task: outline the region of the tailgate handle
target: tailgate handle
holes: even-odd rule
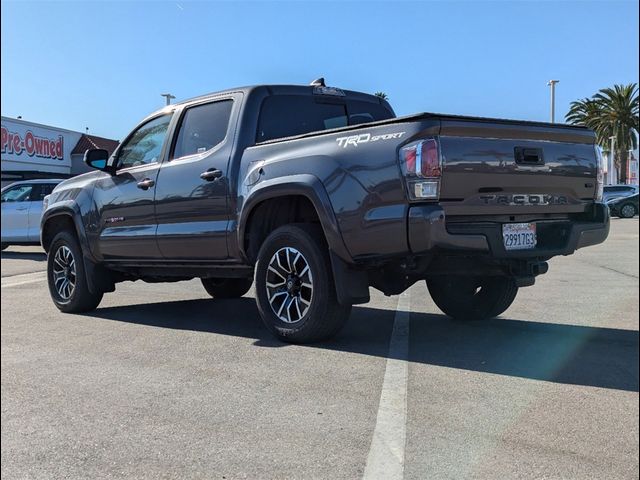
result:
[[[515,160],[517,164],[526,165],[544,165],[543,148],[514,147],[514,152]]]

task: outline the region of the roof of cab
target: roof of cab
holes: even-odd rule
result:
[[[262,89],[266,89],[269,94],[288,95],[300,95],[306,94],[310,95],[314,94],[314,86],[308,85],[297,85],[277,84],[275,85],[259,85],[247,86],[223,90],[209,93],[183,100],[166,106],[148,115],[147,118],[163,113],[168,113],[179,107],[227,94],[236,93],[250,94],[254,91]],[[353,99],[366,100],[370,101],[373,100],[383,104],[383,100],[374,95],[350,90],[340,89],[344,92],[346,97]]]

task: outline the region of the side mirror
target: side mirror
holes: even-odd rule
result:
[[[110,171],[110,167],[108,167],[107,163],[109,158],[109,154],[107,150],[103,149],[89,149],[85,151],[84,157],[84,161],[89,167],[105,171]]]

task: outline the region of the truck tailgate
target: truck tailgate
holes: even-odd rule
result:
[[[593,202],[596,190],[598,160],[594,146],[595,137],[589,130],[565,125],[543,124],[460,117],[442,117],[439,139],[443,162],[443,167],[440,191],[440,202],[448,215],[489,215],[584,212]]]

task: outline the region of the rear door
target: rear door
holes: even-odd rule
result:
[[[102,256],[108,260],[129,260],[140,259],[153,260],[161,257],[156,240],[156,232],[157,226],[154,205],[154,198],[160,161],[166,149],[166,140],[172,113],[158,116],[145,122],[130,134],[119,149],[113,162],[117,170],[113,175],[105,175],[95,182],[94,198],[98,212],[99,248]]]
[[[186,107],[180,117],[167,161],[163,163],[159,173],[156,191],[157,238],[160,251],[165,258],[175,260],[216,260],[228,258],[227,235],[230,220],[228,203],[229,185],[229,165],[241,96],[237,94]]]
[[[33,189],[33,184],[20,184],[9,188],[2,192],[1,203],[1,230],[2,242],[7,242],[11,241],[18,242],[24,242],[28,241],[29,219],[29,210],[31,206],[30,196]]]

